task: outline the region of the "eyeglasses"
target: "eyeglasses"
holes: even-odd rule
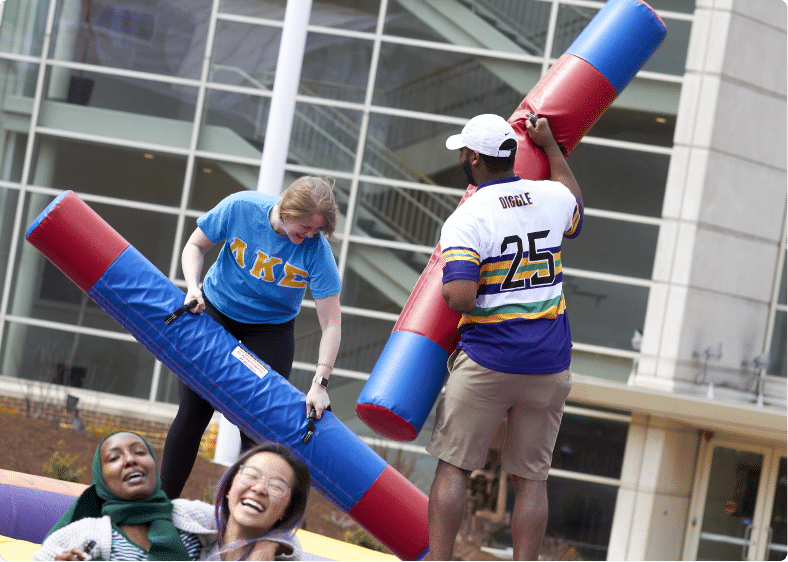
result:
[[[238,472],[239,478],[243,484],[251,487],[261,482],[263,482],[270,496],[277,498],[283,497],[291,487],[282,479],[278,477],[266,477],[255,467],[244,465],[240,465]]]

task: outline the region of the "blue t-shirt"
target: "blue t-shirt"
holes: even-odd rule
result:
[[[277,234],[270,225],[269,212],[280,198],[251,191],[230,195],[196,222],[208,239],[214,242],[224,241],[218,257],[207,273],[203,283],[203,293],[219,311],[236,321],[251,324],[279,324],[293,319],[298,313],[308,284],[315,299],[327,298],[340,292],[341,284],[336,263],[328,241],[322,233],[306,239],[300,244],[293,244],[288,237]]]

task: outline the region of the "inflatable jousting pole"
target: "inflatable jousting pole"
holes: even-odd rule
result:
[[[170,323],[165,322],[169,315],[183,305],[185,294],[72,191],[66,191],[56,197],[28,228],[25,238],[174,373],[242,431],[257,441],[275,441],[288,445],[309,467],[314,487],[335,505],[350,516],[399,558],[413,561],[423,558],[428,551],[427,497],[328,411],[314,425],[314,433],[307,443],[302,442],[310,425],[304,415],[305,396],[240,343],[207,314],[183,314]]]
[[[667,29],[657,14],[641,0],[609,0],[569,48],[539,81],[508,120],[518,136],[518,148],[514,168],[515,174],[523,179],[540,180],[549,179],[549,167],[546,157],[529,139],[525,125],[529,112],[547,118],[554,137],[567,155],[622,91],[662,42]],[[355,410],[358,417],[377,433],[392,440],[411,441],[417,437],[448,375],[446,363],[459,338],[458,325],[461,315],[449,309],[442,299],[442,277],[443,261],[439,245],[433,253],[403,310],[384,349],[358,399]],[[474,193],[476,186],[469,185],[459,205]]]

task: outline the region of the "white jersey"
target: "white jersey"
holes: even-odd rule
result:
[[[443,283],[459,278],[478,281],[476,309],[462,316],[459,326],[461,336],[458,346],[480,365],[501,372],[531,374],[556,373],[568,368],[571,355],[571,338],[562,286],[561,242],[564,237],[573,238],[581,231],[583,207],[563,184],[551,181],[533,181],[513,177],[484,183],[444,222],[440,243],[444,260]]]

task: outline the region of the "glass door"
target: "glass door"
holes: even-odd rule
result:
[[[785,560],[788,555],[788,549],[786,545],[786,527],[787,523],[786,510],[786,504],[788,497],[788,490],[786,486],[786,456],[776,456],[777,467],[774,498],[771,508],[771,512],[768,516],[770,523],[764,528],[761,551],[766,553],[765,559],[770,561]]]
[[[704,447],[695,490],[684,558],[694,560],[783,560],[786,556],[786,453],[769,447],[719,441],[712,438]]]

